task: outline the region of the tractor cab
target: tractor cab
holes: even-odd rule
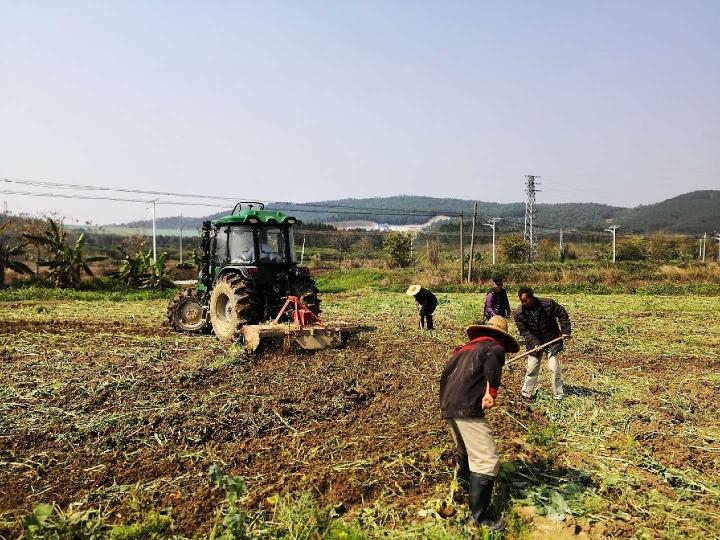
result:
[[[222,274],[232,271],[240,272],[261,282],[275,279],[279,273],[285,273],[297,268],[297,263],[293,229],[296,219],[281,212],[265,210],[261,202],[242,208],[239,203],[230,215],[221,218],[213,222],[205,222],[203,226],[204,252],[208,256],[200,276],[200,283],[207,287]]]

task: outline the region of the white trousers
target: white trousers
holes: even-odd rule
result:
[[[564,392],[561,377],[561,368],[560,361],[558,357],[559,353],[553,354],[548,353],[548,366],[550,373],[552,391],[555,398],[561,400],[564,396]],[[527,368],[523,386],[521,392],[524,395],[530,397],[534,395],[536,383],[540,368],[540,357],[529,356],[527,362]]]
[[[455,418],[447,420],[450,427],[452,436],[457,446],[458,452],[467,455],[470,472],[481,473],[488,476],[496,477],[499,471],[500,461],[493,432],[489,424],[484,417],[479,418]]]

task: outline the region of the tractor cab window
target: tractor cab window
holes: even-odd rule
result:
[[[231,263],[247,264],[254,262],[255,256],[254,242],[252,229],[243,227],[231,227],[230,230],[229,242]]]
[[[221,265],[226,260],[227,256],[228,234],[228,230],[227,226],[222,228],[218,229],[215,237],[215,250],[214,248],[215,262]]]
[[[280,228],[261,228],[258,232],[260,252],[260,262],[285,262],[285,245],[283,233]]]

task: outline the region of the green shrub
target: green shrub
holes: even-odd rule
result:
[[[397,267],[404,268],[410,266],[411,262],[411,258],[412,238],[410,233],[405,233],[397,231],[389,231],[384,239],[383,250],[388,264],[392,267]]]
[[[516,263],[528,260],[529,254],[529,247],[524,238],[519,234],[501,236],[498,240],[498,245],[501,254],[507,262]]]

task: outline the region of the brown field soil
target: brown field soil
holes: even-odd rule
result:
[[[188,535],[208,532],[223,493],[209,484],[206,471],[214,462],[248,480],[248,509],[267,508],[273,495],[309,491],[324,504],[344,504],[351,517],[378,504],[392,509],[400,524],[417,521],[419,511],[448,496],[455,451],[438,411],[437,394],[441,369],[479,302],[473,295],[445,295],[438,311],[439,332],[433,336],[418,333],[412,308],[401,295],[361,294],[326,295],[325,315],[374,326],[343,349],[311,353],[278,347],[253,358],[208,336],[178,335],[162,325],[164,301],[104,302],[0,302],[0,538],[19,537],[20,521],[38,502],[52,502],[60,508],[103,508],[119,523],[128,517],[130,501],[148,508],[171,507],[176,531]],[[522,361],[506,369],[498,406],[489,415],[505,465],[495,504],[518,517],[508,536],[657,537],[720,535],[720,375],[716,341],[701,338],[718,329],[718,316],[710,300],[690,316],[695,335],[676,333],[662,323],[672,301],[648,306],[614,304],[615,315],[610,325],[602,308],[587,298],[563,297],[576,323],[577,335],[565,356],[566,401],[555,403],[548,395],[545,369],[538,399],[530,404],[517,399],[523,375]],[[538,515],[550,492],[562,494],[572,510],[556,520]],[[628,320],[629,335],[620,327]]]

